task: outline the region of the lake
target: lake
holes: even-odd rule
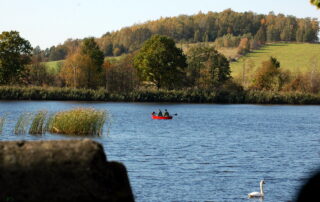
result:
[[[294,199],[297,191],[304,181],[315,171],[320,167],[320,118],[320,106],[245,105],[186,104],[128,103],[28,101],[0,101],[0,116],[7,114],[6,124],[0,140],[36,140],[69,139],[74,137],[46,134],[42,136],[22,135],[14,135],[13,130],[18,117],[23,112],[32,112],[44,109],[53,112],[78,107],[92,107],[96,109],[107,109],[112,115],[112,122],[109,132],[106,128],[102,137],[91,138],[103,144],[108,160],[123,162],[127,168],[136,201],[256,201],[247,199],[248,192],[259,191],[259,181],[265,179],[265,201],[288,201]],[[151,120],[151,112],[166,109],[171,113],[178,113],[172,120]]]

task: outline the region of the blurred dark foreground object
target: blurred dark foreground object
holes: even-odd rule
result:
[[[298,194],[296,202],[319,202],[320,200],[320,171],[319,171],[311,177],[301,188]]]
[[[98,143],[88,139],[82,140],[40,141],[10,141],[0,142],[0,201],[9,201],[13,202],[22,201],[134,201],[126,169],[121,163],[115,162],[107,162],[103,147]]]

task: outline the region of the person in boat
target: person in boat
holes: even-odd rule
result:
[[[162,112],[159,108],[158,116],[163,116]]]
[[[154,116],[157,114],[153,111],[152,114]]]
[[[164,115],[165,117],[169,117],[170,116],[168,111],[167,110],[166,108],[165,111]]]

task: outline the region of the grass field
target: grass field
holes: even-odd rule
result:
[[[55,74],[59,73],[61,67],[62,67],[64,60],[58,60],[60,61],[56,61],[44,62],[45,65],[50,73]]]
[[[123,59],[127,56],[127,54],[123,54],[119,56],[109,56],[104,58],[105,62],[107,60],[112,63],[114,63],[119,61]]]
[[[277,58],[280,63],[280,68],[284,70],[289,70],[293,73],[301,72],[301,73],[309,71],[314,64],[319,71],[320,69],[320,57],[319,59],[320,51],[320,44],[299,43],[276,43],[263,46],[261,49],[252,52],[242,57],[236,62],[231,63],[232,76],[236,77],[242,74],[243,69],[245,63],[245,70],[251,69],[252,73],[259,67],[260,67],[262,62],[266,60],[271,56]]]

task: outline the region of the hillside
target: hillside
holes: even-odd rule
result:
[[[54,74],[58,73],[58,72],[60,68],[63,64],[64,60],[60,60],[58,61],[54,61],[44,62],[49,72]],[[217,50],[228,58],[229,58],[233,59],[239,57],[238,53],[237,52],[237,48],[226,48],[222,47]],[[182,49],[185,54],[186,54],[188,50],[192,47],[200,44],[204,44],[210,46],[214,46],[214,42],[209,42],[205,43],[180,43],[176,44],[177,47]],[[109,60],[111,63],[114,62],[118,61],[122,59],[127,55],[125,54],[120,55],[122,56],[111,56],[105,57],[105,60]]]
[[[127,53],[131,53],[139,49],[145,41],[155,34],[163,35],[173,38],[177,44],[192,43],[208,43],[213,42],[222,37],[228,35],[236,37],[248,37],[259,42],[268,42],[268,43],[280,41],[295,42],[314,42],[318,41],[319,23],[317,19],[305,18],[299,18],[292,16],[286,16],[282,14],[275,15],[273,12],[266,14],[259,14],[252,12],[236,12],[229,9],[221,12],[212,12],[204,13],[200,12],[194,15],[181,15],[174,17],[168,17],[129,26],[113,32],[107,32],[100,37],[96,37],[96,41],[103,52],[105,56],[119,56]],[[45,61],[63,60],[71,51],[76,49],[81,43],[82,39],[67,39],[64,43],[42,50],[38,47],[36,53]]]
[[[205,14],[201,12],[195,15],[182,15],[175,17],[162,18],[157,20],[147,22],[123,28],[121,30],[105,34],[96,40],[106,56],[116,56],[126,52],[132,52],[140,48],[144,41],[150,38],[152,35],[157,34],[168,36],[172,38],[179,43],[214,42],[217,38],[222,37],[228,34],[235,36],[252,35],[258,40],[270,42],[282,41],[295,42],[315,42],[318,38],[319,25],[317,19],[304,18],[304,19],[291,16],[286,16],[282,14],[275,15],[272,11],[267,15],[250,12],[236,12],[228,9],[222,12],[209,12]]]
[[[271,56],[276,57],[280,61],[281,69],[289,70],[293,73],[302,72],[306,72],[310,70],[311,66],[315,64],[318,69],[320,68],[320,59],[314,58],[320,55],[320,44],[300,43],[277,43],[273,44],[269,44],[264,46],[260,49],[252,52],[242,57],[236,62],[231,63],[232,76],[235,77],[242,75],[244,64],[247,73],[254,72],[257,68],[261,66],[262,61],[267,60]]]
[[[280,61],[282,69],[289,70],[294,73],[297,72],[305,72],[310,70],[311,66],[311,60],[316,56],[320,55],[320,44],[300,43],[275,43],[266,45],[259,49],[239,58],[239,60],[235,62],[231,62],[232,77],[238,77],[242,74],[244,63],[246,64],[245,68],[247,73],[253,73],[259,66],[260,68],[262,62],[266,60],[271,56],[276,57]],[[237,53],[237,48],[220,48],[217,50],[228,58],[236,58],[240,56]],[[58,61],[45,62],[49,72],[56,73],[59,71],[59,67],[63,64],[63,60]],[[180,44],[177,44],[177,47],[182,48],[185,53],[193,46],[200,44],[198,43],[184,43]],[[123,56],[117,57],[106,57],[106,59],[113,61],[121,60]],[[206,44],[213,47],[213,42],[209,43]],[[317,67],[320,68],[320,59],[319,59]]]

